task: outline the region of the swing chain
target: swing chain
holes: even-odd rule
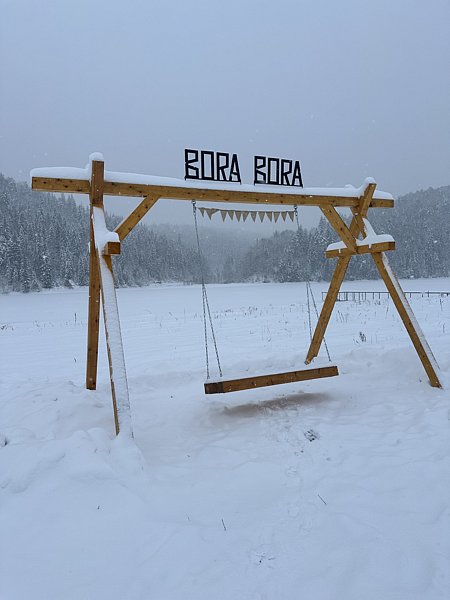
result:
[[[203,315],[204,333],[206,362],[206,371],[207,379],[210,379],[209,356],[207,325],[207,316],[208,316],[215,353],[220,377],[222,377],[222,370],[220,362],[217,344],[214,330],[205,281],[204,270],[204,262],[200,244],[198,227],[196,201],[194,199],[192,203],[195,228],[201,278]]]

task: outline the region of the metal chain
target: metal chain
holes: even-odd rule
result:
[[[208,316],[210,325],[212,338],[220,377],[222,377],[222,371],[215,334],[207,293],[204,274],[204,262],[200,244],[198,227],[196,202],[195,199],[192,203],[197,245],[201,277],[202,295],[204,334],[206,362],[206,371],[207,379],[210,379],[209,357],[207,327],[207,316]]]
[[[319,316],[311,284],[309,278],[306,283],[307,297],[307,305],[309,326],[310,340],[312,342],[312,329],[311,318],[310,295],[313,304],[317,319],[319,319]],[[296,204],[294,207],[294,211],[297,227],[297,233],[300,238],[300,226],[298,214],[298,207]],[[323,340],[327,355],[330,362],[331,362],[331,359],[328,347],[326,341],[325,336],[323,336]],[[309,248],[307,260],[309,266],[310,264],[310,250]]]
[[[314,296],[310,282],[308,282],[308,284],[310,291],[311,297],[316,315],[317,319],[319,319],[319,315]],[[325,337],[326,336],[323,336],[323,340],[329,362],[331,362],[331,358],[330,354]]]
[[[312,342],[312,329],[311,316],[310,297],[309,282],[306,282],[307,300],[308,319],[309,325],[310,342]]]

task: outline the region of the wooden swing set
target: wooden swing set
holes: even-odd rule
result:
[[[340,238],[340,243],[332,244],[325,253],[328,258],[337,258],[337,263],[305,360],[307,365],[317,356],[351,257],[362,254],[371,254],[379,273],[389,292],[433,387],[441,387],[436,361],[400,285],[389,264],[385,252],[395,250],[395,243],[390,236],[376,236],[367,218],[368,208],[392,208],[395,202],[389,194],[377,191],[374,180],[367,180],[360,189],[285,188],[282,192],[268,186],[241,185],[217,182],[195,182],[157,177],[104,171],[103,156],[94,153],[86,169],[68,168],[54,168],[34,169],[31,173],[33,190],[90,195],[90,261],[86,388],[96,390],[99,331],[100,297],[102,302],[116,434],[133,435],[128,388],[113,271],[112,256],[120,253],[122,242],[160,198],[189,201],[198,200],[221,203],[318,207]],[[205,383],[205,393],[222,393],[314,379],[338,375],[337,366],[332,366],[309,368],[287,372],[224,380]],[[133,211],[112,231],[107,231],[103,199],[105,195],[143,198]],[[350,208],[353,216],[348,227],[336,208]]]

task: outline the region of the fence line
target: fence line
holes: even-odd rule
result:
[[[390,297],[390,293],[387,291],[340,291],[337,297],[337,301],[353,301],[360,302],[369,299],[380,299],[383,297]],[[404,291],[405,295],[410,298],[414,296],[427,297],[435,296],[446,297],[450,296],[450,291]],[[322,301],[324,300],[327,292],[322,292]]]

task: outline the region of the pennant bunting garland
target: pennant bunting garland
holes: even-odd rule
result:
[[[223,222],[225,221],[227,216],[232,220],[237,219],[235,220],[245,222],[250,215],[252,219],[255,223],[258,216],[262,223],[266,217],[272,222],[277,222],[280,217],[280,215],[284,222],[288,216],[293,223],[294,221],[295,211],[248,211],[230,210],[202,207],[198,207],[199,212],[203,216],[207,215],[210,220],[215,213],[220,213]]]

